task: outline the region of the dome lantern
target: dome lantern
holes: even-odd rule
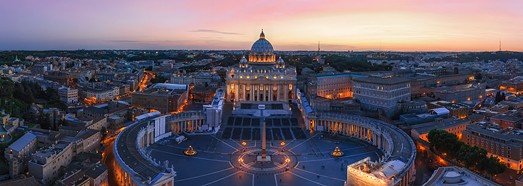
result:
[[[265,33],[264,35],[263,28],[260,34],[260,39],[263,38],[265,38]]]

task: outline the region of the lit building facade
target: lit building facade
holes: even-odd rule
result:
[[[514,78],[503,82],[499,89],[506,92],[518,95],[523,93],[523,76],[519,76]]]
[[[428,135],[430,131],[435,129],[438,130],[444,130],[450,133],[454,134],[459,138],[457,139],[461,139],[463,135],[463,132],[470,123],[471,123],[470,120],[466,119],[450,118],[445,118],[447,119],[442,119],[431,122],[416,125],[412,127],[411,132],[411,137],[414,139],[420,139],[425,141],[428,142]]]
[[[330,75],[321,75],[316,77],[316,95],[320,97],[331,99],[348,98],[352,98],[353,94],[352,77],[354,77],[354,74],[334,74]]]
[[[308,113],[304,107],[299,109],[305,114],[304,119],[308,130],[348,136],[361,140],[376,147],[384,153],[379,161],[373,162],[368,158],[347,166],[347,180],[344,186],[375,185],[391,185],[404,186],[411,185],[415,179],[416,173],[414,162],[416,155],[416,151],[414,143],[410,137],[399,128],[375,119],[360,116],[344,114],[324,113]],[[362,167],[369,166],[365,168]]]
[[[467,101],[478,101],[482,100],[485,96],[486,94],[486,90],[485,85],[477,84],[467,84],[463,85],[459,85],[446,87],[440,87],[432,89],[436,99],[444,100],[453,103]]]
[[[508,166],[507,168],[519,171],[523,169],[523,134],[517,129],[502,129],[498,124],[492,123],[482,122],[468,125],[464,132],[462,140],[465,144],[479,147],[487,150],[488,156],[493,156],[499,158],[501,162]]]
[[[242,102],[249,101],[253,102],[268,101],[288,102],[296,98],[296,68],[289,66],[287,66],[282,58],[276,59],[271,43],[265,38],[265,34],[262,32],[259,39],[252,45],[248,58],[242,58],[238,66],[235,66],[228,69],[226,78],[227,100],[233,102]]]
[[[61,101],[67,104],[74,104],[78,103],[78,89],[70,88],[66,87],[62,87],[58,89],[58,93]]]
[[[410,101],[411,96],[410,87],[410,83],[409,79],[403,78],[391,78],[369,77],[361,77],[353,78],[354,84],[354,98],[359,100],[365,110],[374,111],[381,111],[388,117],[395,115],[399,110],[399,106],[398,102],[403,101]]]
[[[158,83],[145,90],[142,92],[134,92],[132,95],[132,106],[135,107],[149,110],[153,109],[161,112],[162,113],[171,113],[179,111],[183,107],[182,105],[186,104],[189,89],[187,85],[176,84]]]

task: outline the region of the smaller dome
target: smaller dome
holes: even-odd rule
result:
[[[240,61],[240,63],[247,63],[248,61],[245,57],[244,55]]]
[[[280,56],[279,59],[276,61],[279,63],[284,63],[284,61]]]
[[[285,64],[283,59],[282,59],[280,56],[276,62],[276,68],[285,68]]]

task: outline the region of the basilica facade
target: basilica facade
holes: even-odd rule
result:
[[[286,65],[284,61],[281,57],[277,59],[271,44],[265,37],[262,29],[259,39],[253,44],[249,53],[248,58],[243,57],[237,65],[230,67],[227,72],[226,82],[227,94],[227,100],[233,102],[288,102],[296,98],[296,71],[295,67]]]

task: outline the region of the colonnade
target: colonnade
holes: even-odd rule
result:
[[[281,83],[275,84],[243,84],[241,81],[237,84],[232,83],[227,85],[228,95],[229,100],[242,101],[286,101],[294,99],[294,88],[292,84],[279,84]],[[278,79],[280,77],[274,76]],[[267,78],[273,78],[272,76]]]
[[[333,134],[338,134],[353,137],[367,142],[375,146],[385,154],[384,161],[389,161],[400,158],[400,156],[406,156],[407,159],[399,159],[407,165],[403,169],[403,170],[394,181],[394,185],[406,186],[413,182],[416,174],[414,165],[413,164],[415,157],[415,147],[411,139],[400,129],[375,119],[352,115],[324,113],[318,113],[305,118],[309,126],[305,127],[312,131],[321,131]],[[403,151],[410,151],[412,154],[402,154]]]

